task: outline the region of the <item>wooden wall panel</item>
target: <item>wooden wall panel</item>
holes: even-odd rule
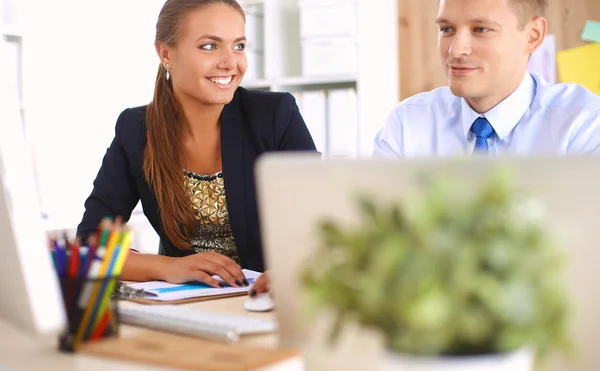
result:
[[[438,0],[398,0],[399,45],[400,95],[402,99],[420,92],[427,91],[447,84],[442,68],[437,45],[437,27],[435,23],[437,12]],[[600,21],[600,0],[548,0],[549,8],[546,16],[549,28],[548,33],[556,36],[557,47],[558,51],[579,46],[585,44],[580,38],[581,32],[586,20],[591,19]]]
[[[399,38],[400,96],[402,99],[420,92],[429,90],[447,83],[442,69],[437,44],[437,28],[436,21],[438,0],[398,0]]]

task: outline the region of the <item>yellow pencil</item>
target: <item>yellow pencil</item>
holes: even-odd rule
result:
[[[114,276],[119,277],[121,274],[128,255],[130,252],[130,247],[133,237],[133,232],[127,232],[124,243],[117,259],[116,269],[114,275]],[[117,328],[116,315],[111,315],[110,320],[110,324],[113,331],[116,332]],[[113,282],[116,284],[116,281]],[[114,290],[114,288],[110,291]]]
[[[132,232],[124,232],[118,247],[115,251],[116,256],[114,265],[111,271],[104,276],[108,278],[112,277],[104,292],[100,301],[98,314],[95,318],[93,328],[96,328],[102,319],[108,306],[108,302],[114,290],[123,266],[129,251],[132,239]]]

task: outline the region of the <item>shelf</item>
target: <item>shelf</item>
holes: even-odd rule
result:
[[[356,76],[352,75],[332,75],[330,76],[321,76],[299,77],[284,78],[277,82],[277,85],[288,86],[318,85],[328,85],[339,84],[356,83]]]
[[[330,76],[304,76],[284,78],[276,80],[260,80],[244,82],[241,85],[246,88],[252,89],[259,88],[270,88],[274,87],[281,88],[292,88],[299,87],[297,88],[312,87],[324,87],[340,85],[351,85],[356,83],[357,79],[355,75],[332,75]]]
[[[4,36],[13,37],[22,37],[22,33],[20,28],[18,26],[5,24],[0,26],[0,30],[1,32]]]
[[[273,85],[270,81],[261,79],[261,80],[242,81],[240,85],[241,86],[248,89],[269,88]]]
[[[265,0],[240,0],[239,3],[242,7],[264,4]]]

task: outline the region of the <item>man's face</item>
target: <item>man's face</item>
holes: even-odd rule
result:
[[[452,94],[472,100],[491,99],[502,100],[516,88],[522,79],[526,70],[529,56],[531,52],[530,26],[521,27],[519,15],[510,0],[441,0],[438,13],[439,34],[438,41],[442,62]]]

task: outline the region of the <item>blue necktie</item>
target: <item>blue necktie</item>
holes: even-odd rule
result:
[[[473,153],[489,154],[488,140],[494,132],[493,128],[487,119],[483,117],[480,117],[476,119],[471,128],[476,136],[476,140],[474,149]]]

